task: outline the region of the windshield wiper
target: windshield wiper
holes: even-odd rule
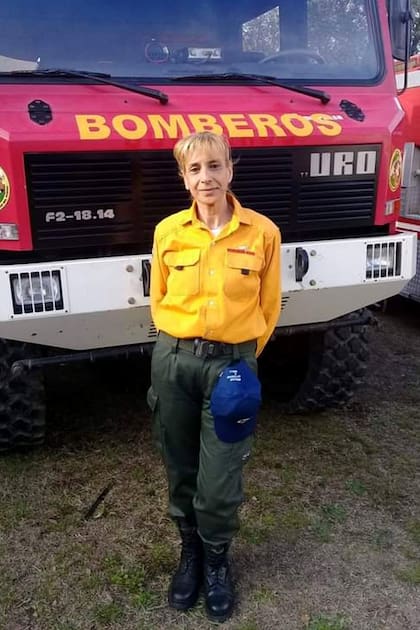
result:
[[[162,104],[167,104],[169,99],[167,94],[155,89],[144,87],[135,87],[114,81],[109,74],[78,70],[46,68],[47,69],[20,71],[18,70],[5,73],[0,73],[3,76],[8,75],[17,76],[22,76],[59,77],[71,77],[86,78],[94,80],[100,83],[111,85],[126,90],[141,94],[157,100]]]
[[[283,83],[275,78],[277,77],[256,74],[240,73],[228,73],[209,74],[211,73],[174,77],[173,76],[172,81],[186,82],[191,81],[206,81],[235,80],[240,81],[245,79],[262,85],[265,84],[273,85],[312,97],[320,99],[323,104],[327,104],[331,99],[330,95],[323,91],[303,86],[292,85],[287,83]]]

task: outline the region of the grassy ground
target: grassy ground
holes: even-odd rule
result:
[[[420,308],[401,302],[379,316],[379,327],[374,331],[369,376],[353,403],[343,410],[302,417],[281,417],[273,401],[265,401],[252,458],[246,469],[247,499],[242,509],[242,529],[232,548],[239,603],[234,618],[222,627],[234,630],[416,630],[420,620]],[[166,514],[166,486],[161,463],[151,444],[149,415],[144,400],[147,373],[130,374],[124,381],[115,365],[116,381],[96,366],[72,368],[49,375],[49,433],[46,447],[33,453],[8,455],[0,460],[0,630],[100,630],[104,628],[132,630],[200,630],[215,627],[205,617],[201,603],[189,614],[176,613],[166,606],[166,588],[179,551],[176,533]],[[104,489],[109,492],[89,518],[86,513]]]

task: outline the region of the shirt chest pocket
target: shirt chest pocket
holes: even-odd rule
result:
[[[259,293],[260,285],[260,272],[263,266],[263,259],[256,254],[227,251],[225,262],[225,269],[224,292],[227,297],[240,301],[252,299],[255,295]]]
[[[168,252],[163,256],[164,264],[169,268],[169,274],[167,284],[167,293],[171,296],[180,296],[195,295],[199,293],[200,285],[200,249],[189,249],[177,252]]]

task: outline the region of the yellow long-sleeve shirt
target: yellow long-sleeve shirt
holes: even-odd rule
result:
[[[155,229],[152,259],[151,282],[151,313],[156,328],[178,338],[188,338],[201,337],[209,340],[235,344],[257,338],[257,357],[261,352],[272,334],[280,314],[281,294],[280,269],[280,232],[270,219],[252,210],[242,207],[236,198],[229,197],[234,208],[232,218],[215,238],[208,227],[198,219],[194,202],[190,208],[171,215],[160,222]]]

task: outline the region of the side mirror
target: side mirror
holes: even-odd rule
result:
[[[411,38],[411,24],[413,20],[413,14],[411,8],[411,0],[388,0],[388,16],[392,49],[392,53],[394,58],[401,61],[405,61],[408,57]]]

